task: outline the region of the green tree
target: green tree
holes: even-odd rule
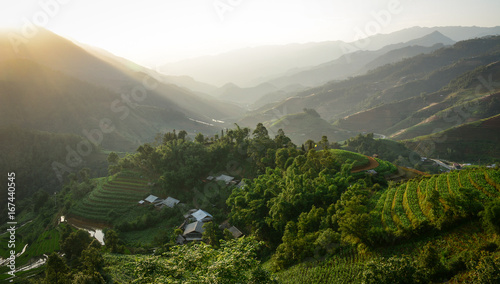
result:
[[[65,239],[61,245],[61,249],[65,254],[66,259],[73,265],[71,266],[77,266],[79,263],[79,259],[83,250],[86,249],[92,240],[88,232],[83,230],[79,230],[72,233]]]
[[[182,140],[186,140],[184,139],[186,138],[188,134],[185,130],[180,130],[182,131],[179,131],[177,138]]]
[[[118,153],[117,155],[115,152],[111,152],[108,156],[107,159],[108,163],[113,164],[117,164],[119,159]]]
[[[327,136],[322,136],[322,139],[319,141],[318,146],[323,150],[328,150],[329,148],[329,142]]]
[[[118,234],[115,230],[110,229],[105,232],[105,234],[104,239],[106,248],[108,248],[110,252],[115,253],[116,253],[120,252],[120,248],[119,244],[120,240]]]
[[[208,222],[204,224],[203,225],[204,230],[203,235],[203,239],[205,242],[213,247],[219,247],[219,241],[221,238],[221,232],[218,228],[216,224],[213,222]]]
[[[68,279],[69,277],[69,268],[61,257],[54,252],[48,257],[47,261],[47,265],[45,270],[45,274],[44,283],[51,284],[65,283],[69,283]]]
[[[424,277],[417,268],[415,263],[406,256],[400,257],[391,257],[387,259],[384,258],[371,260],[365,266],[362,277],[362,282],[368,284],[390,283],[399,284],[428,283],[428,279]]]
[[[91,273],[95,271],[98,272],[102,272],[102,271],[104,267],[104,259],[101,253],[97,248],[88,246],[88,248],[82,251],[81,258],[81,262],[86,271],[90,272]]]
[[[71,283],[76,284],[105,284],[106,282],[101,274],[95,271],[89,272],[84,272],[80,271],[75,274]]]
[[[314,141],[310,139],[306,141],[305,144],[307,147],[307,151],[309,151],[315,149],[315,145],[316,146]]]
[[[275,136],[274,141],[278,148],[291,147],[295,148],[295,145],[292,143],[290,138],[286,136],[284,131],[280,128],[278,131],[277,135]]]
[[[199,143],[204,143],[205,139],[203,134],[200,132],[199,131],[195,137],[195,141]]]

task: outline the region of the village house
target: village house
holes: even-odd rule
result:
[[[180,203],[180,201],[174,198],[170,197],[167,197],[169,198],[160,201],[155,204],[156,207],[162,208],[166,206],[170,208],[174,208],[176,205]]]
[[[155,202],[159,199],[158,197],[153,195],[150,195],[144,200],[150,203],[154,203]]]
[[[192,221],[203,222],[207,222],[212,220],[213,218],[214,217],[210,214],[200,209],[191,214],[190,218],[194,220]]]
[[[185,226],[184,232],[182,236],[185,240],[186,241],[201,241],[202,239],[204,230],[203,225],[205,223],[197,221],[189,224]]]

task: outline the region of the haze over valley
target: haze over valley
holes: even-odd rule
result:
[[[1,219],[0,280],[24,283],[288,283],[497,283],[500,251],[500,200],[500,39],[499,4],[492,0],[468,1],[355,1],[335,4],[331,1],[203,1],[195,5],[172,1],[84,3],[56,0],[0,4],[0,170],[5,179],[0,188],[7,201],[0,208]]]

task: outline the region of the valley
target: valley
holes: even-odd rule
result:
[[[146,67],[97,47],[73,41],[44,28],[14,51],[8,33],[0,33],[0,168],[2,173],[15,172],[15,199],[8,183],[0,183],[0,191],[14,202],[16,224],[15,249],[24,248],[14,261],[18,270],[9,268],[9,234],[0,234],[0,281],[19,283],[471,283],[494,283],[499,279],[500,233],[500,44],[499,27],[487,28],[450,26],[430,28],[415,27],[369,37],[369,47],[348,53],[341,47],[357,42],[331,41],[259,46]],[[12,207],[1,206],[0,221],[3,232],[10,227]],[[99,241],[82,228],[100,231]]]

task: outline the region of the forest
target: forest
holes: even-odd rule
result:
[[[114,152],[108,154],[108,176],[91,179],[88,168],[66,175],[64,189],[52,198],[43,189],[20,201],[24,209],[19,218],[26,224],[19,230],[18,245],[28,244],[28,251],[17,260],[25,263],[42,254],[49,255],[46,266],[20,273],[16,279],[20,283],[221,283],[299,283],[342,283],[440,283],[448,281],[471,281],[475,283],[495,283],[499,280],[500,186],[500,173],[499,169],[473,166],[459,171],[394,180],[401,167],[421,158],[400,143],[375,139],[372,134],[360,135],[340,144],[325,137],[318,141],[309,140],[301,146],[294,145],[282,130],[272,138],[261,123],[254,130],[237,126],[210,137],[199,134],[192,140],[185,131],[170,132],[157,136],[155,142],[141,145],[134,154],[119,155]],[[211,213],[213,221],[204,223],[202,240],[179,245],[176,240],[182,233],[183,216],[189,208],[199,208]],[[87,232],[59,221],[61,216],[104,226],[104,245],[91,238]],[[173,196],[182,202],[176,207],[159,209],[152,205],[138,206],[136,202],[150,194],[164,197]],[[222,173],[233,176],[242,186],[207,180],[207,176],[215,176]],[[237,239],[227,230],[218,226],[226,222],[238,228],[244,236]],[[372,170],[353,171],[353,168],[368,169],[370,158],[378,162]]]

